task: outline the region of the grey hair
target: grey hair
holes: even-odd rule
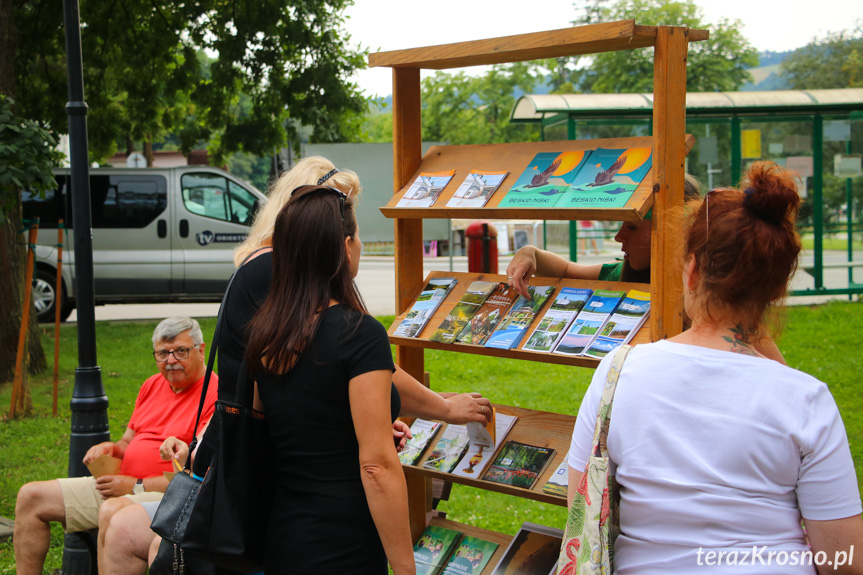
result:
[[[200,326],[195,319],[183,316],[173,316],[162,321],[158,324],[153,333],[152,340],[153,346],[162,341],[171,342],[179,335],[188,330],[189,334],[195,345],[199,345],[204,343],[203,336]]]

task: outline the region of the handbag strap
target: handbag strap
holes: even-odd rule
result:
[[[594,457],[607,457],[607,438],[614,395],[624,362],[632,346],[628,345],[622,345],[616,351],[609,369],[599,406],[593,442],[592,453]]]
[[[217,352],[220,332],[223,321],[223,313],[230,289],[239,269],[255,255],[263,250],[270,249],[270,246],[260,247],[249,254],[248,254],[231,276],[226,287],[219,309],[212,342],[207,363],[201,395],[193,432],[192,440],[189,446],[189,454],[184,469],[191,470],[191,457],[198,442],[197,431],[201,416],[206,400],[209,385]]]

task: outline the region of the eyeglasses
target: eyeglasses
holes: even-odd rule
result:
[[[330,186],[314,185],[303,185],[294,189],[291,195],[291,199],[317,192],[328,192],[335,193],[339,199],[339,208],[342,221],[344,225],[344,215],[345,203],[349,196],[340,190]]]
[[[160,363],[167,362],[169,355],[173,355],[176,360],[182,360],[187,359],[190,355],[191,350],[196,348],[201,344],[190,347],[181,347],[171,351],[165,350],[154,351],[153,355],[156,361]]]

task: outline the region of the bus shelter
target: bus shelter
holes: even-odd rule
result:
[[[822,90],[686,93],[687,132],[697,137],[695,145],[687,157],[686,170],[697,178],[706,189],[736,185],[751,163],[760,160],[770,160],[799,174],[798,187],[803,200],[799,221],[805,249],[802,267],[813,277],[814,286],[792,291],[791,295],[863,294],[863,282],[855,282],[854,270],[863,266],[863,259],[855,260],[855,237],[860,252],[862,225],[858,216],[863,193],[860,161],[863,154],[863,88]],[[523,95],[516,103],[511,114],[510,122],[539,124],[543,140],[577,139],[652,135],[653,94],[647,93],[633,94],[563,94]],[[833,273],[837,270],[847,270],[847,285],[825,285],[825,271]],[[574,221],[570,225],[570,258],[576,259],[576,227]]]

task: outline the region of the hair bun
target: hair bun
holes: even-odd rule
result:
[[[778,224],[783,223],[786,219],[795,220],[800,201],[796,183],[791,172],[780,168],[776,163],[763,161],[754,163],[750,168],[745,180],[744,199],[744,205],[750,213],[764,220]]]

